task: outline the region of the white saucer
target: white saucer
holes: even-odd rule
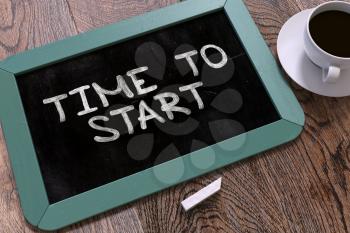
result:
[[[341,78],[335,83],[324,83],[322,80],[322,69],[317,66],[309,60],[304,51],[303,37],[307,19],[311,9],[305,10],[291,17],[283,26],[279,34],[277,41],[277,50],[280,62],[288,75],[298,84],[302,87],[314,93],[325,96],[334,97],[350,96],[350,69],[346,70],[342,70]]]

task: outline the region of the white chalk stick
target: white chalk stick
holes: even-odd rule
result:
[[[191,209],[199,204],[205,200],[213,195],[221,189],[221,182],[222,178],[220,176],[220,178],[216,180],[207,186],[197,192],[189,197],[182,201],[181,204],[185,210],[186,211],[190,210]]]

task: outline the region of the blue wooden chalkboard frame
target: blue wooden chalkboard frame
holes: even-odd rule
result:
[[[284,80],[273,57],[241,0],[189,0],[168,7],[85,33],[10,57],[0,63],[0,117],[6,141],[22,209],[27,221],[33,225],[46,230],[54,230],[161,190],[178,183],[182,182],[292,140],[298,136],[302,130],[304,123],[304,114],[294,95]],[[204,170],[195,169],[191,164],[191,158],[199,154],[205,159],[208,148],[200,150],[116,181],[50,205],[47,196],[22,104],[16,81],[15,76],[64,60],[144,34],[218,10],[224,10],[229,18],[245,48],[273,102],[281,117],[281,120],[211,146],[216,152],[215,164]],[[179,168],[179,161],[185,174],[175,182],[165,184],[156,180],[154,174],[154,168],[165,177],[169,176]],[[222,149],[243,140],[245,145],[234,151]]]

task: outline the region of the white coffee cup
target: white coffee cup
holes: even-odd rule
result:
[[[330,1],[322,4],[312,10],[308,18],[304,38],[304,48],[307,55],[312,62],[323,69],[323,82],[329,83],[333,83],[337,81],[341,75],[342,70],[346,69],[350,69],[350,57],[341,57],[333,55],[327,52],[318,46],[313,39],[310,32],[309,27],[311,19],[322,12],[335,10],[338,11],[342,11],[350,14],[350,3],[345,2],[341,1]],[[350,40],[349,45],[350,47]]]

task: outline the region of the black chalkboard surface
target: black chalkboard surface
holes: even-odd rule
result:
[[[261,127],[281,119],[238,37],[223,10],[213,13],[123,42],[54,64],[17,76],[17,82],[48,197],[51,204],[141,171],[153,166],[251,130]],[[167,93],[162,101],[179,101],[176,105],[182,107],[168,112],[161,108],[161,93]],[[137,80],[146,81],[138,87],[143,87],[140,93],[131,76],[132,70]],[[116,90],[119,84],[124,87],[119,94],[108,92],[101,96],[101,90]],[[154,118],[143,122],[139,120],[141,111]],[[122,114],[123,110],[130,122],[125,121]],[[51,97],[58,97],[60,101],[55,103]],[[188,57],[176,56],[187,52]],[[85,109],[82,101],[86,96]],[[140,71],[135,68],[147,67]],[[59,113],[60,107],[63,112]],[[153,98],[158,95],[158,99]]]

